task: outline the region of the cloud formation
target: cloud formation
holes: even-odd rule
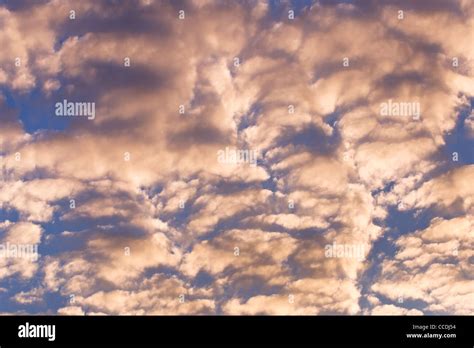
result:
[[[0,311],[63,314],[468,314],[474,313],[472,269],[474,222],[472,110],[474,94],[474,5],[470,0],[436,1],[314,1],[305,7],[293,2],[239,1],[183,1],[145,0],[136,2],[52,1],[10,1],[0,7],[0,131],[0,242],[39,246],[39,259],[0,257],[0,299],[9,306]],[[65,100],[95,103],[96,118],[56,117],[54,104]],[[237,151],[223,161],[218,154],[229,149]]]

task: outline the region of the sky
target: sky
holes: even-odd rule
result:
[[[235,1],[93,0],[0,0],[0,314],[107,315],[401,315],[474,314],[474,3],[470,0]]]

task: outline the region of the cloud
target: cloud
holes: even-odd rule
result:
[[[473,256],[472,245],[473,217],[469,216],[450,219],[437,218],[432,221],[429,227],[409,235],[403,236],[396,241],[397,251],[393,259],[385,259],[382,264],[382,272],[371,287],[374,292],[385,296],[394,301],[400,297],[404,299],[422,301],[424,304],[422,308],[423,312],[443,314],[450,313],[464,315],[472,313],[472,301],[469,300],[474,284],[470,278],[470,260]],[[376,307],[374,311],[380,311]]]
[[[408,207],[423,208],[429,207],[433,205],[437,208],[465,212],[471,212],[473,207],[474,197],[474,191],[471,184],[474,174],[474,166],[470,165],[454,169],[449,172],[424,183],[418,189],[411,192],[401,201]]]
[[[107,292],[101,291],[85,298],[81,297],[77,297],[75,301],[76,305],[64,308],[60,310],[63,314],[68,314],[72,311],[96,314],[98,309],[102,313],[108,314],[135,315],[141,315],[145,314],[152,315],[187,314],[191,313],[196,314],[210,313],[216,308],[213,300],[202,297],[204,294],[195,292],[177,279],[173,278],[170,279],[158,276],[156,276],[144,281],[136,291],[116,290]]]
[[[267,2],[174,1],[141,1],[136,4],[62,1],[12,2],[0,6],[0,122],[0,241],[37,244],[42,254],[38,261],[1,258],[0,287],[7,289],[11,302],[31,308],[43,298],[49,310],[65,315],[134,314],[419,314],[424,313],[473,314],[468,295],[473,291],[469,273],[473,211],[472,166],[451,161],[450,136],[458,137],[460,146],[469,143],[474,76],[471,28],[474,20],[474,7],[471,1],[356,1],[350,4],[318,0],[297,12],[295,20],[287,19],[288,2],[272,8]],[[96,103],[96,119],[56,117],[54,103],[66,100]],[[258,152],[256,163],[222,163],[217,154],[227,148]],[[327,257],[324,249],[329,245],[357,246],[363,250],[363,257]],[[380,108],[388,102],[418,105],[421,114],[383,114]],[[21,278],[23,289],[9,288],[6,278]],[[49,303],[52,294],[60,295],[61,303]],[[398,9],[404,8],[404,19],[398,19]],[[185,10],[185,19],[178,18],[178,10]]]
[[[36,274],[39,268],[38,261],[40,256],[38,246],[40,244],[43,233],[41,226],[28,222],[21,222],[15,223],[7,221],[0,226],[1,235],[0,242],[0,262],[1,268],[0,275],[0,279],[4,279],[18,274],[22,279],[30,279]]]
[[[267,232],[255,230],[231,230],[214,239],[211,243],[205,241],[195,246],[191,252],[185,256],[181,267],[184,274],[194,276],[202,269],[212,274],[217,274],[222,272],[228,267],[232,267],[237,269],[244,269],[254,264],[258,264],[263,265],[267,264],[282,263],[289,256],[296,245],[296,241],[284,234]],[[214,260],[210,264],[208,260]]]
[[[407,309],[399,307],[392,305],[383,305],[375,307],[372,311],[371,314],[376,315],[421,315],[424,313],[416,309]]]

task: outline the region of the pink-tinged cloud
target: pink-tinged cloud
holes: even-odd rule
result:
[[[296,10],[296,18],[289,19],[290,1],[276,6],[266,1],[229,2],[152,0],[109,4],[104,1],[53,1],[8,2],[0,7],[0,242],[38,246],[37,260],[0,256],[0,301],[23,313],[45,313],[66,315],[155,314],[177,315],[184,314],[390,314],[474,314],[472,265],[474,228],[473,154],[474,54],[473,46],[474,4],[469,0],[401,2],[394,0],[363,6],[364,1],[353,4],[317,1]],[[94,118],[57,116],[55,104],[65,101],[94,104]]]

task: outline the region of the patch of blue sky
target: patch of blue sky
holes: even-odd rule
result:
[[[271,0],[268,2],[270,15],[273,19],[280,19],[284,16],[288,16],[288,12],[284,12],[286,8],[286,1],[278,0]],[[295,18],[299,14],[306,8],[309,8],[312,4],[316,2],[315,0],[291,0],[288,7],[288,10],[293,10],[295,14]]]
[[[0,222],[9,221],[11,222],[15,222],[19,221],[20,217],[20,215],[18,211],[14,209],[8,208],[0,208]]]
[[[277,182],[274,177],[271,177],[261,183],[261,187],[265,189],[269,190],[273,192],[277,192],[278,189]]]
[[[0,291],[0,313],[16,313],[20,314],[23,312],[33,315],[38,314],[55,314],[60,307],[67,306],[68,298],[59,294],[58,292],[47,292],[42,296],[40,301],[31,303],[22,304],[14,300],[14,296],[22,292],[27,292],[42,286],[43,274],[38,272],[36,275],[28,279],[22,279],[18,274],[5,278],[0,281],[0,289],[4,289],[4,291]],[[39,261],[41,263],[41,257]]]
[[[57,100],[53,98],[49,98],[42,92],[40,88],[34,88],[26,94],[12,91],[4,87],[1,87],[0,92],[4,95],[7,106],[17,111],[19,119],[21,122],[25,131],[32,134],[38,131],[51,130],[62,131],[68,128],[71,121],[71,119],[66,117],[57,117],[55,114],[55,104]]]
[[[474,105],[474,98],[471,98],[470,103],[470,108],[463,109],[460,113],[454,129],[445,137],[446,145],[443,152],[444,152],[449,161],[456,165],[467,165],[474,164],[474,137],[470,136],[465,121],[472,112]],[[454,151],[458,154],[458,162],[453,162],[452,160]]]
[[[261,116],[263,111],[262,105],[258,103],[255,103],[249,110],[246,114],[241,117],[237,128],[238,132],[240,132],[252,126],[255,126],[257,122],[259,116]]]

